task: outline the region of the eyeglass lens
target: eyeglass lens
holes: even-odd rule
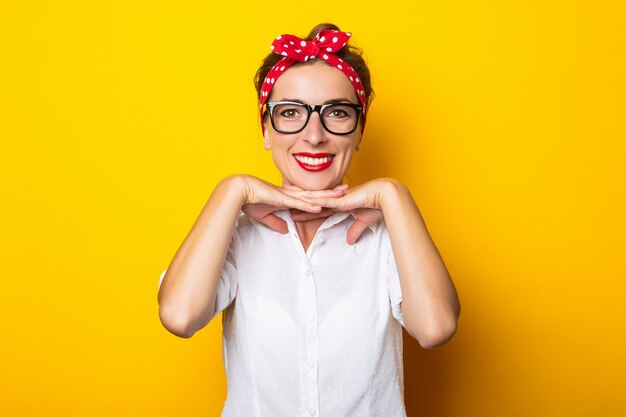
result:
[[[334,104],[327,107],[321,112],[322,124],[329,132],[339,134],[348,133],[354,130],[358,121],[358,113],[357,109],[346,105],[338,104]],[[273,121],[276,129],[285,133],[297,132],[303,129],[309,118],[309,112],[305,105],[300,105],[292,103],[286,104],[277,104],[273,110]]]

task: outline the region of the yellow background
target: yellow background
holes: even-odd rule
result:
[[[568,416],[619,416],[626,411],[625,203],[626,5],[617,1],[324,2],[20,1],[0,0],[0,77],[1,273],[0,416],[218,416],[226,393],[221,354],[221,324],[218,319],[187,341],[167,333],[158,320],[156,296],[159,274],[169,263],[217,181],[230,173],[247,172],[278,182],[269,154],[263,150],[252,78],[272,39],[283,32],[304,35],[317,23],[329,20],[354,33],[353,42],[365,49],[376,93],[362,147],[350,172],[353,184],[378,176],[396,177],[409,186],[456,284],[463,304],[459,332],[447,346],[427,352],[405,337],[407,407],[411,416],[463,417]]]

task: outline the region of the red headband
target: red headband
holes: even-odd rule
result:
[[[349,64],[334,54],[346,45],[352,33],[335,30],[323,30],[311,41],[306,41],[296,36],[287,34],[279,36],[272,42],[271,49],[275,53],[283,56],[268,73],[264,80],[259,99],[261,124],[263,130],[263,106],[267,102],[275,82],[284,70],[298,62],[304,62],[319,57],[328,64],[342,71],[353,85],[359,100],[365,110],[366,106],[365,91],[359,76]]]

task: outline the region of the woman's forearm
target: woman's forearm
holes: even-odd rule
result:
[[[460,306],[456,290],[438,251],[429,234],[420,212],[407,188],[397,181],[389,180],[382,190],[379,203],[384,215],[389,233],[399,275],[402,292],[402,301],[401,306],[404,323],[407,330],[425,348],[435,347],[449,340],[455,332],[460,311]]]
[[[232,176],[223,180],[217,185],[190,231],[177,252],[168,268],[158,294],[160,322],[171,332],[181,337],[190,337],[209,322],[214,313],[216,293],[218,284],[232,234],[242,207],[246,199],[244,181],[238,176]]]

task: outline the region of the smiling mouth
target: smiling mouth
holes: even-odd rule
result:
[[[295,159],[299,166],[308,171],[313,172],[323,171],[332,165],[335,155],[327,153],[318,153],[314,154],[308,153],[297,153],[293,155]]]

